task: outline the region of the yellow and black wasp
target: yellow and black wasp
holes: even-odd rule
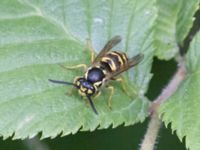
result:
[[[98,114],[96,109],[91,98],[92,96],[96,95],[96,96],[100,94],[100,90],[103,85],[107,85],[105,86],[112,91],[111,92],[108,102],[110,108],[111,106],[111,102],[112,96],[114,93],[114,89],[113,87],[108,85],[108,81],[112,80],[116,80],[120,78],[116,78],[118,75],[132,67],[138,64],[143,58],[143,54],[139,54],[129,59],[125,53],[117,51],[109,51],[122,40],[120,36],[115,36],[107,42],[107,43],[97,56],[94,58],[95,53],[91,45],[90,44],[89,48],[91,51],[91,59],[92,63],[90,67],[88,67],[84,64],[80,64],[72,67],[66,67],[64,68],[71,69],[83,67],[84,67],[86,71],[84,75],[84,76],[75,78],[73,84],[72,82],[68,82],[49,79],[50,82],[61,84],[70,85],[74,86],[78,91],[81,96],[87,97],[92,108],[95,113]]]

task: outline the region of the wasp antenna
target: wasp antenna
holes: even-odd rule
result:
[[[75,84],[70,82],[60,81],[56,80],[48,79],[50,82],[59,84],[72,85],[76,87],[76,85]]]
[[[94,105],[90,96],[87,96],[87,97],[92,108],[95,114],[98,115],[98,113]]]

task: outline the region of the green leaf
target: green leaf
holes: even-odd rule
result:
[[[175,56],[176,53],[177,55],[178,49],[178,45],[183,43],[184,38],[186,37],[192,26],[194,20],[193,16],[194,14],[197,10],[199,6],[200,1],[198,0],[194,0],[190,1],[186,0],[159,0],[157,1],[158,11],[158,16],[156,20],[155,33],[155,42],[154,42],[156,50],[156,55],[161,59],[170,59]]]
[[[186,147],[190,149],[191,150],[198,150],[200,146],[200,138],[199,134],[200,122],[199,117],[200,119],[200,92],[199,94],[200,88],[200,51],[199,53],[200,45],[200,31],[195,37],[192,42],[188,53],[186,58],[187,62],[187,68],[188,72],[187,76],[185,80],[181,85],[177,92],[161,107],[160,114],[164,114],[162,118],[166,125],[170,123],[171,121],[171,126],[172,130],[176,130],[176,132],[181,141],[183,137],[185,137],[186,143]]]
[[[88,130],[92,131],[98,128],[107,128],[111,125],[115,127],[121,124],[129,125],[144,120],[147,115],[149,102],[144,96],[151,76],[150,71],[154,49],[152,45],[153,38],[152,33],[152,28],[156,15],[156,10],[154,5],[154,1],[144,0],[145,1],[129,0],[124,1],[116,0],[101,1],[97,0],[58,0],[54,1],[42,0],[1,0],[0,3],[0,121],[0,134],[5,138],[13,135],[15,139],[35,136],[38,132],[42,132],[42,138],[49,137],[54,137],[60,134],[65,135],[76,132],[80,129],[84,131]],[[97,53],[111,37],[116,35],[121,35],[124,41],[118,45],[117,49],[125,51],[130,58],[139,53],[143,53],[146,57],[140,64],[126,73],[126,83],[128,83],[128,89],[132,92],[131,96],[127,96],[123,91],[120,83],[111,83],[116,87],[112,103],[112,110],[108,109],[107,102],[110,93],[104,88],[100,97],[93,101],[99,113],[98,117],[94,113],[84,100],[83,101],[75,90],[71,96],[67,96],[65,91],[70,91],[72,87],[59,85],[48,82],[48,79],[54,79],[68,81],[73,81],[74,77],[81,75],[85,72],[78,70],[65,70],[57,64],[64,64],[68,66],[83,63],[90,64],[90,53],[86,45],[86,39],[90,38]]]

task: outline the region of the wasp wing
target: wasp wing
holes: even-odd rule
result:
[[[118,35],[116,36],[115,36],[108,41],[104,47],[96,57],[93,62],[93,64],[94,64],[100,61],[101,58],[110,50],[121,41],[121,37]]]
[[[135,56],[128,60],[127,64],[123,65],[125,66],[121,68],[120,69],[115,71],[115,72],[110,73],[107,77],[107,79],[111,79],[115,77],[125,71],[126,71],[139,63],[143,60],[144,56],[143,54],[139,54]]]

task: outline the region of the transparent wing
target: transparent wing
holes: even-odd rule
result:
[[[115,36],[108,41],[104,47],[96,57],[93,62],[93,64],[99,61],[100,61],[101,58],[110,50],[121,41],[121,37],[118,35],[116,36]]]
[[[109,79],[113,78],[118,75],[125,71],[127,71],[127,70],[141,62],[143,60],[144,56],[143,54],[139,54],[135,56],[128,60],[128,62],[125,66],[118,70],[117,70],[109,75],[108,74],[107,79]]]

